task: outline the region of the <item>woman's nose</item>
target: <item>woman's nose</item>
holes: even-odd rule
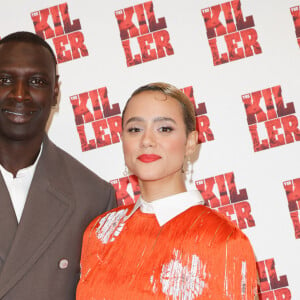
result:
[[[156,140],[154,132],[153,133],[152,129],[146,129],[144,132],[142,139],[142,146],[145,147],[152,147],[156,145]]]

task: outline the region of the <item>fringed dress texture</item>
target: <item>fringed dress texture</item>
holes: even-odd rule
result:
[[[234,224],[218,213],[202,205],[197,205],[189,208],[160,227],[155,214],[147,214],[138,209],[128,218],[134,206],[130,205],[126,207],[119,207],[95,219],[86,230],[84,235],[81,264],[81,277],[77,290],[77,300],[104,300],[162,299],[185,300],[204,299],[223,300],[253,300],[257,286],[255,257],[252,248],[248,239]]]

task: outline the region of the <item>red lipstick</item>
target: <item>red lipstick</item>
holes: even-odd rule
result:
[[[146,163],[150,163],[155,161],[162,158],[161,157],[161,156],[153,154],[143,154],[139,156],[138,159],[143,162]]]

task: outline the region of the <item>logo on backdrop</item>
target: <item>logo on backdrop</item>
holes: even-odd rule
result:
[[[295,6],[290,8],[291,15],[292,15],[295,28],[295,30],[297,41],[300,48],[300,6]]]
[[[290,180],[283,182],[283,185],[286,193],[290,215],[294,228],[295,234],[295,238],[298,239],[300,238],[300,220],[299,216],[300,206],[300,178]]]
[[[255,226],[255,222],[253,217],[251,213],[251,207],[248,201],[248,197],[246,189],[237,190],[234,174],[233,172],[227,173],[204,179],[195,181],[195,185],[200,192],[207,206],[212,207],[210,208],[215,209],[227,217],[233,222],[241,229],[246,229],[246,228]]]
[[[53,44],[55,49],[58,63],[62,63],[83,57],[88,55],[88,51],[84,41],[84,36],[81,30],[80,19],[71,20],[67,3],[64,3],[37,11],[31,13],[31,16],[36,34],[45,39],[52,39]]]
[[[257,262],[257,267],[260,281],[259,294],[259,299],[264,300],[288,300],[292,299],[290,291],[288,287],[288,282],[287,275],[282,275],[278,277],[275,266],[275,262],[274,258],[263,260]]]
[[[190,86],[182,89],[182,90],[190,100],[194,106],[196,118],[196,126],[199,133],[198,143],[203,143],[207,141],[210,141],[214,140],[214,136],[212,131],[210,128],[210,122],[209,117],[205,114],[207,114],[207,111],[206,106],[204,102],[198,104],[196,108],[196,103],[194,97],[194,91],[192,86]]]
[[[120,36],[125,54],[128,67],[165,57],[175,54],[173,48],[170,42],[170,38],[165,18],[163,17],[156,19],[152,1],[151,1],[115,11],[115,15],[117,20],[120,32]]]
[[[244,18],[241,6],[240,0],[232,1],[213,6],[208,8],[202,9],[202,16],[203,16],[207,32],[207,36],[212,54],[213,58],[213,63],[215,66],[255,55],[262,53],[261,47],[258,41],[258,37],[257,32],[254,28],[254,20],[252,15]]]
[[[300,131],[298,127],[298,119],[295,115],[295,110],[294,103],[290,102],[285,104],[283,100],[281,87],[280,85],[243,95],[242,96],[246,112],[249,129],[252,138],[253,146],[255,152],[292,143],[300,140]]]
[[[127,205],[135,203],[138,199],[140,195],[140,189],[136,176],[132,175],[131,175],[117,179],[111,180],[110,182],[113,186],[116,192],[116,198],[118,206]]]
[[[71,96],[70,99],[75,117],[75,121],[81,144],[82,151],[86,151],[120,142],[120,138],[122,127],[119,103],[110,104],[106,87],[102,87],[94,90]]]

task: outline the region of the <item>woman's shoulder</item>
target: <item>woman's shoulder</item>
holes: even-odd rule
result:
[[[193,226],[197,231],[200,227],[204,229],[209,233],[210,232],[214,234],[215,238],[222,238],[226,239],[231,238],[236,238],[239,236],[244,236],[244,233],[240,230],[236,224],[227,217],[215,210],[207,206],[203,205],[197,205],[192,207],[186,211],[186,219],[193,220],[194,226]]]

